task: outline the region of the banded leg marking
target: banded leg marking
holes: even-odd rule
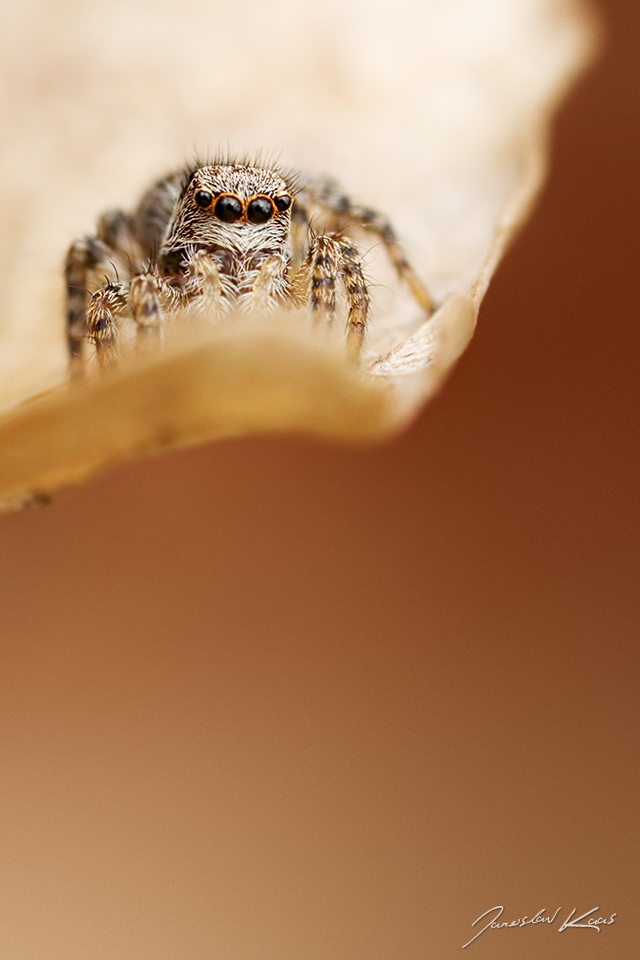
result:
[[[407,284],[417,302],[428,315],[433,311],[434,305],[428,290],[417,275],[407,259],[390,222],[377,211],[354,203],[341,191],[337,182],[329,178],[312,181],[305,185],[303,192],[307,193],[311,201],[333,216],[336,228],[345,229],[349,222],[380,238],[397,273]]]
[[[68,250],[65,263],[67,334],[68,347],[71,358],[80,358],[82,354],[82,346],[87,334],[87,309],[89,298],[88,289],[90,278],[100,267],[107,268],[113,253],[106,244],[96,237],[84,237],[75,241]]]
[[[347,321],[347,346],[349,354],[352,358],[357,358],[361,350],[365,334],[370,300],[363,274],[357,250],[352,246],[346,243],[341,243],[341,277],[344,284],[349,306],[349,311]]]
[[[315,324],[330,328],[336,315],[336,284],[339,279],[343,284],[348,304],[347,331],[347,342],[349,355],[353,358],[359,356],[366,330],[370,300],[357,249],[349,243],[339,238],[322,236],[316,239],[309,254],[308,261],[311,275],[310,306]]]
[[[117,317],[125,312],[127,304],[126,286],[119,283],[108,283],[92,295],[87,308],[86,325],[88,335],[95,347],[98,364],[102,367],[119,356],[119,337],[117,323]]]

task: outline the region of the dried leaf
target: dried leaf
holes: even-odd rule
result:
[[[0,265],[3,311],[0,345],[0,497],[6,506],[42,500],[53,490],[137,455],[234,434],[285,430],[357,440],[381,439],[401,429],[440,385],[473,334],[478,307],[501,256],[527,212],[544,176],[549,115],[567,86],[592,55],[597,36],[594,18],[579,0],[402,0],[392,4],[329,0],[320,5],[277,0],[268,9],[274,35],[265,37],[264,5],[252,0],[233,5],[187,0],[177,8],[166,0],[115,0],[105,18],[101,3],[72,0],[52,6],[36,0],[5,12],[1,46],[6,83],[0,106],[4,129],[0,218],[4,226]],[[347,193],[389,214],[412,261],[442,306],[428,322],[394,277],[378,245],[368,250],[365,263],[374,290],[374,311],[362,369],[348,365],[342,345],[314,337],[304,317],[286,315],[217,326],[173,323],[163,349],[142,359],[128,358],[120,372],[67,383],[60,265],[69,241],[92,228],[97,214],[109,206],[131,207],[152,179],[181,164],[193,149],[205,156],[220,146],[278,156],[286,164],[339,177]]]

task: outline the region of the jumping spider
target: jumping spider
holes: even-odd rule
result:
[[[232,307],[241,310],[267,309],[277,304],[308,307],[314,323],[331,327],[337,313],[336,288],[340,280],[348,308],[346,324],[348,353],[357,358],[364,339],[369,309],[369,296],[358,251],[348,236],[357,227],[380,238],[398,275],[405,280],[422,309],[428,314],[432,308],[430,296],[405,258],[391,225],[377,212],[350,202],[333,180],[295,178],[271,166],[227,161],[194,166],[168,175],[150,188],[132,215],[115,209],[100,216],[96,235],[75,240],[68,251],[65,270],[67,293],[68,344],[71,358],[81,358],[86,340],[93,344],[100,365],[118,356],[120,328],[132,320],[136,335],[161,335],[164,322],[178,308],[202,309],[215,317]],[[329,232],[316,235],[309,224],[312,214],[329,224]]]

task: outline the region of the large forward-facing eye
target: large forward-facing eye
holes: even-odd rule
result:
[[[215,205],[214,212],[216,217],[226,223],[232,223],[237,221],[243,216],[243,206],[241,202],[237,197],[230,195],[221,195]]]
[[[274,210],[274,205],[272,200],[265,196],[258,196],[251,200],[248,205],[247,212],[247,218],[251,223],[260,224],[267,222],[273,216]]]

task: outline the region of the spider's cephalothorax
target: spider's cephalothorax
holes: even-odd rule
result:
[[[405,279],[424,311],[431,311],[430,296],[405,259],[390,224],[375,211],[355,205],[329,180],[297,179],[269,165],[225,162],[194,166],[161,179],[144,196],[132,215],[112,210],[100,218],[96,235],[73,242],[66,259],[68,339],[71,358],[82,358],[84,342],[92,343],[100,364],[117,355],[121,327],[131,320],[138,336],[161,333],[165,319],[180,307],[206,311],[209,316],[221,316],[231,308],[243,311],[267,310],[276,305],[307,305],[313,321],[330,327],[338,310],[336,293],[341,283],[346,299],[347,345],[353,357],[359,354],[365,333],[369,307],[369,296],[358,251],[348,235],[356,227],[380,237],[399,275]],[[316,236],[309,223],[316,212],[331,226],[329,232]]]

